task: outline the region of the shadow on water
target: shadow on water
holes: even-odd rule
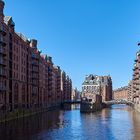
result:
[[[56,111],[49,111],[51,112],[37,114],[37,115],[24,118],[21,118],[17,120],[14,120],[9,122],[3,123],[0,126],[0,140],[27,140],[36,139],[36,134],[37,134],[43,131],[46,131],[52,128],[53,126],[53,129],[56,129],[62,126],[63,124],[63,122],[61,116],[63,115],[63,112],[59,110],[54,110]],[[62,112],[62,115],[61,114]]]

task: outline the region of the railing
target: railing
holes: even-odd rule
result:
[[[133,105],[134,103],[130,101],[124,100],[112,100],[110,101],[106,101],[102,102],[105,103],[107,105],[120,104],[128,104]]]

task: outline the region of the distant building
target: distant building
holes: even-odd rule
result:
[[[128,87],[126,86],[124,87],[122,87],[117,89],[113,91],[113,99],[116,100],[128,100]]]
[[[100,76],[89,74],[91,75],[87,75],[84,82],[83,81],[82,88],[82,97],[85,97],[86,96],[87,98],[91,98],[94,94],[97,94],[102,96],[102,101],[108,101],[112,99],[112,81],[110,76]]]
[[[133,76],[131,83],[129,83],[129,94],[131,94],[130,98],[131,96],[131,100],[134,104],[134,106],[140,113],[140,50],[136,52],[136,58],[134,64],[133,73],[132,78]],[[140,46],[140,43],[138,43],[138,46]]]
[[[77,88],[73,89],[72,90],[72,97],[71,98],[73,101],[76,100],[80,99],[80,93],[77,89]]]
[[[61,92],[63,99],[61,100],[66,101],[71,100],[72,92],[72,82],[68,75],[65,75],[67,74],[63,71],[62,73],[61,71]]]
[[[99,110],[101,110],[103,107],[103,103],[104,101],[108,101],[112,100],[112,81],[110,76],[99,76],[91,74],[86,76],[84,81],[82,85],[81,103],[80,110],[82,112],[93,112]]]

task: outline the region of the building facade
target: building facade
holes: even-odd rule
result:
[[[140,113],[140,75],[139,77],[140,73],[140,51],[136,52],[136,58],[134,64],[132,79],[132,80],[129,84],[129,95],[131,100],[134,104],[134,106]],[[138,46],[140,46],[140,43],[138,43]]]
[[[113,91],[113,99],[116,100],[124,100],[128,101],[128,96],[129,98],[128,93],[128,87],[126,86],[124,87],[122,87],[117,89]]]
[[[132,80],[130,82],[129,80],[128,87],[128,101],[132,102],[134,104],[134,108],[140,112],[140,50],[136,52],[136,57],[134,61],[134,65],[133,70]],[[138,46],[140,46],[140,43],[138,43]]]
[[[133,100],[133,95],[132,97],[133,93],[133,81],[131,81],[133,80],[129,81],[128,86],[128,101],[132,102]]]
[[[68,75],[65,75],[67,74],[63,71],[61,74],[61,92],[63,99],[62,100],[66,101],[70,101],[71,100],[72,90],[72,82]]]
[[[112,81],[110,76],[100,76],[94,75],[90,74],[92,75],[87,75],[84,82],[83,81],[82,88],[82,95],[80,96],[85,97],[92,98],[92,96],[95,97],[97,97],[93,95],[95,94],[103,96],[102,97],[102,101],[107,101],[112,100]]]
[[[73,89],[72,88],[72,93],[71,97],[72,95],[71,100],[76,101],[76,100],[80,100],[80,91],[77,90],[77,88]]]
[[[5,3],[1,0],[0,1],[0,110],[10,111],[21,108],[44,108],[54,106],[60,103],[64,100],[70,100],[72,89],[72,83],[71,79],[67,76],[63,77],[60,67],[53,65],[52,58],[46,55],[42,55],[38,48],[37,40],[35,39],[28,40],[23,34],[15,32],[15,24],[13,21],[12,17],[8,16],[4,16],[3,12]]]
[[[86,76],[84,81],[82,85],[81,103],[80,110],[82,112],[92,112],[100,110],[104,107],[104,102],[106,101],[108,101],[112,100],[112,81],[110,76],[99,76],[91,74]]]

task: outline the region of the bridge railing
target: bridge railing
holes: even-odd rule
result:
[[[113,100],[109,101],[104,101],[105,104],[127,104],[134,105],[134,103],[130,101],[124,100]]]

